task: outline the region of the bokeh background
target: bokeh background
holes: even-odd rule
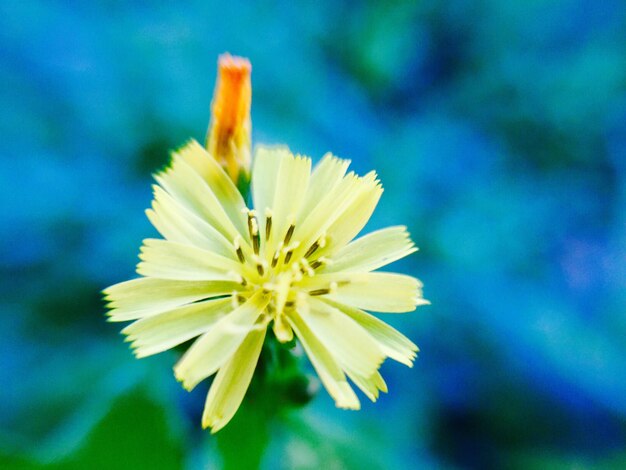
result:
[[[271,421],[262,467],[291,469],[434,468],[626,468],[626,6],[622,0],[528,1],[259,2],[59,1],[6,0],[0,3],[0,135],[2,143],[0,174],[0,468],[46,469],[83,468],[221,468],[219,440],[200,430],[199,419],[207,384],[189,395],[176,383],[171,372],[175,353],[135,361],[119,333],[120,325],[106,323],[100,289],[133,276],[140,241],[155,234],[142,213],[151,201],[151,174],[167,161],[167,151],[190,138],[204,139],[219,53],[226,51],[249,57],[253,64],[253,136],[256,143],[283,143],[318,160],[327,150],[352,161],[359,173],[377,168],[386,191],[369,228],[406,223],[421,251],[394,268],[421,278],[432,306],[388,319],[422,347],[413,370],[391,362],[382,367],[391,392],[358,413],[337,410],[324,391],[305,407]],[[240,440],[256,440],[260,432],[252,421],[237,428]]]

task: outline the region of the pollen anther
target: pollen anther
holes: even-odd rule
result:
[[[240,242],[241,237],[237,236],[234,241],[233,244],[235,248],[236,252],[237,255],[240,262],[243,263],[245,262],[245,257],[242,250]]]
[[[271,233],[273,212],[270,208],[266,208],[265,215],[266,219],[265,234],[265,239],[268,241]]]
[[[324,263],[320,260],[322,259],[318,259],[310,264],[310,266],[312,269],[316,269],[322,265]]]
[[[284,243],[286,246],[290,242],[295,229],[295,224],[291,224],[289,227],[285,236]]]
[[[300,261],[301,266],[301,270],[303,273],[308,275],[312,277],[315,273],[311,266],[306,259],[307,258],[302,258]]]
[[[256,212],[253,210],[247,210],[248,218],[248,228],[251,240],[252,240],[254,253],[258,255],[260,246],[260,241],[258,221],[256,217]]]
[[[307,258],[313,254],[318,248],[320,246],[319,241],[317,241],[313,243],[307,251],[304,256],[304,258]]]
[[[317,296],[329,294],[331,291],[330,289],[326,288],[321,288],[323,289],[318,289],[310,291],[307,293],[311,296]]]

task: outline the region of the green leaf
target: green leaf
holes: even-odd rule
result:
[[[180,436],[173,434],[167,422],[165,410],[147,396],[142,389],[138,388],[119,397],[112,405],[108,412],[89,434],[82,446],[62,460],[47,464],[37,462],[27,455],[0,455],[0,467],[6,469],[77,470],[89,468],[91,470],[155,468],[167,470],[183,468],[184,452]]]

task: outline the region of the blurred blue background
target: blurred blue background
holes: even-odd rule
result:
[[[283,143],[318,160],[327,150],[350,160],[360,173],[377,168],[386,191],[369,228],[406,223],[421,252],[393,267],[421,278],[432,305],[405,316],[386,316],[423,350],[413,370],[391,362],[382,367],[391,392],[358,413],[337,410],[324,391],[310,405],[273,421],[263,468],[626,468],[626,9],[623,1],[501,1],[285,2],[196,2],[117,1],[77,2],[4,0],[0,5],[0,136],[2,140],[0,235],[0,468],[221,468],[216,440],[200,430],[199,417],[207,385],[188,395],[172,377],[173,353],[135,361],[119,333],[120,324],[106,324],[100,289],[133,276],[140,240],[154,234],[142,212],[151,201],[151,174],[166,162],[168,150],[190,138],[204,139],[219,54],[225,51],[249,57],[253,65],[253,136],[256,143]],[[240,439],[255,435],[252,425]]]

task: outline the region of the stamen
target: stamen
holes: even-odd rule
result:
[[[302,258],[300,261],[301,267],[301,271],[305,274],[307,274],[312,277],[315,273],[305,258]]]
[[[249,233],[251,238],[254,238],[252,237],[253,231],[253,226],[252,221],[254,217],[254,214],[252,210],[247,210],[247,218],[248,216],[247,222]]]
[[[250,234],[252,231],[252,220],[256,218],[256,211],[253,209],[246,209],[248,208],[241,210],[248,215],[248,227]]]
[[[238,258],[241,263],[243,263],[245,262],[245,258],[241,247],[237,247],[237,250],[236,250]]]
[[[252,255],[252,261],[255,263],[257,271],[260,276],[264,276],[267,266],[267,262],[259,256],[257,255]]]
[[[240,262],[243,263],[245,262],[245,258],[240,244],[241,237],[238,235],[235,239],[233,243],[236,251],[236,253]]]
[[[285,307],[289,307],[289,308],[294,306],[295,304],[295,302],[293,301],[288,301],[285,303]]]
[[[311,269],[316,269],[321,266],[323,265],[327,265],[331,264],[331,260],[323,256],[322,256],[310,264]]]
[[[310,291],[307,293],[311,296],[317,296],[329,294],[331,291],[330,289],[324,288],[322,289],[318,289]]]
[[[256,217],[256,211],[254,210],[246,209],[247,214],[248,218],[248,228],[251,241],[252,241],[254,253],[258,255],[260,246],[260,238],[259,234],[258,221]]]
[[[266,241],[269,240],[270,234],[271,234],[272,222],[273,211],[269,208],[266,208],[265,215],[266,219],[265,236]]]
[[[285,236],[284,243],[285,245],[289,244],[295,229],[295,225],[292,223],[289,227],[287,232]]]
[[[283,251],[285,251],[285,257],[284,264],[288,264],[293,254],[294,250],[298,248],[300,244],[300,242],[299,241],[295,241],[290,245],[286,247]]]
[[[324,263],[319,259],[310,264],[310,266],[312,269],[316,269]]]
[[[271,262],[271,266],[272,268],[276,267],[277,264],[280,258],[281,253],[283,248],[283,243],[281,240],[278,245],[274,254]]]
[[[319,246],[319,241],[315,241],[307,251],[304,256],[306,258],[307,258],[311,255],[317,250],[320,245]]]
[[[257,255],[259,254],[260,240],[258,222],[255,216],[250,217],[248,222],[251,240],[252,240],[254,253]]]
[[[324,248],[326,246],[327,242],[327,237],[325,232],[324,231],[318,240],[319,246],[320,248]]]

